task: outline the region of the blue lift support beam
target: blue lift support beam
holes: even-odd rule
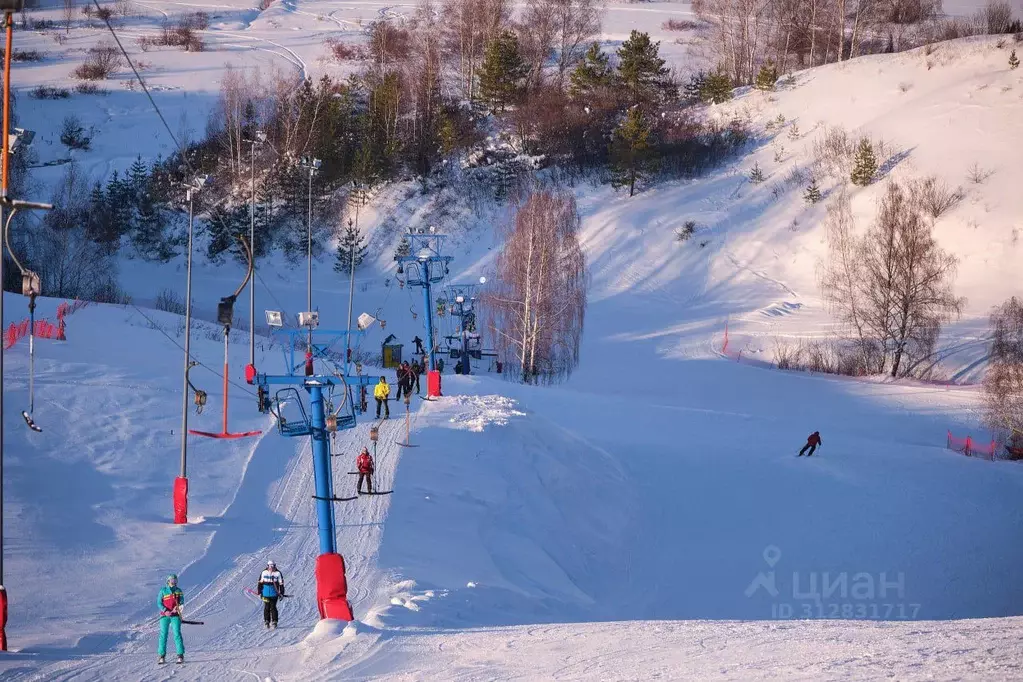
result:
[[[437,345],[434,335],[433,322],[434,311],[432,302],[431,285],[441,282],[448,273],[448,265],[452,258],[441,254],[446,235],[436,234],[431,227],[431,232],[420,231],[407,234],[410,244],[410,254],[406,256],[395,256],[399,274],[406,274],[406,284],[411,287],[418,286],[423,288],[425,326],[428,357],[428,371],[436,370],[436,360],[435,356]]]
[[[282,435],[293,437],[309,435],[311,439],[318,527],[321,554],[317,564],[317,586],[321,617],[352,620],[351,610],[346,598],[346,583],[343,571],[343,559],[337,554],[334,503],[345,499],[336,497],[333,488],[329,432],[354,428],[356,424],[354,388],[372,383],[372,377],[348,376],[340,373],[326,374],[305,374],[309,362],[294,363],[294,347],[299,343],[306,347],[308,330],[275,330],[274,335],[287,336],[284,350],[288,373],[283,375],[256,374],[255,381],[261,393],[260,407],[262,411],[275,411]],[[280,394],[290,392],[300,401],[300,394],[296,387],[301,387],[309,394],[310,408],[308,416],[299,408],[302,418],[298,423],[289,423],[282,418]],[[328,359],[329,348],[339,339],[345,339],[348,331],[316,331],[316,335],[332,338],[328,343],[312,342],[312,358]],[[342,390],[342,403],[336,413],[326,414],[324,391]],[[325,556],[331,561],[322,562],[331,567],[332,575],[321,576],[320,565]],[[269,398],[270,389],[275,386],[290,387],[279,390],[273,402]],[[341,575],[336,575],[339,564]]]

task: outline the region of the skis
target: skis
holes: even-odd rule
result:
[[[181,622],[182,624],[199,625],[204,625],[204,621],[202,621],[186,620],[182,619]]]
[[[316,500],[336,502],[340,502],[351,501],[357,499],[356,497],[329,497],[315,496],[315,495],[311,497]]]

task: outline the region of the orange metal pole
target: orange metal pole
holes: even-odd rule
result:
[[[8,142],[10,130],[10,81],[12,54],[13,32],[13,13],[8,12],[5,17],[6,39],[6,48],[4,61],[3,108],[2,171],[2,198],[6,199],[8,191],[9,161],[9,146]]]

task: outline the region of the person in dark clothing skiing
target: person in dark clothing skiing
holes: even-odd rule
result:
[[[822,446],[822,441],[819,432],[815,431],[808,438],[807,442],[800,451],[798,456],[803,456],[804,452],[809,449],[807,456],[812,456],[818,446]]]
[[[357,485],[357,493],[362,494],[363,481],[365,480],[368,494],[373,494],[372,477],[375,470],[373,458],[369,453],[368,449],[364,447],[357,459],[356,466],[359,473]]]
[[[277,603],[280,597],[284,597],[284,581],[281,573],[277,568],[273,560],[267,562],[266,569],[262,571],[257,586],[257,592],[263,601],[264,607],[263,616],[266,629],[276,628],[278,623],[278,614]]]
[[[420,376],[422,372],[422,366],[418,362],[414,360],[411,366],[412,376],[416,394],[419,395],[421,391],[420,384]]]
[[[417,336],[412,340],[416,347],[416,355],[423,355],[425,354],[422,343],[422,339]]]

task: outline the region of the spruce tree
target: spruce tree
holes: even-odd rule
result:
[[[858,146],[854,161],[854,167],[851,173],[850,179],[854,185],[865,186],[871,183],[878,168],[877,161],[870,141],[866,138],[862,138]]]
[[[593,42],[575,69],[570,75],[570,81],[569,92],[572,97],[579,97],[587,95],[600,88],[609,86],[613,81],[613,71],[609,64],[609,56],[601,51],[599,43]]]
[[[354,225],[350,218],[348,224],[338,243],[334,268],[336,272],[343,274],[349,273],[352,266],[352,257],[354,253],[354,265],[356,269],[364,260],[367,248],[362,242],[362,237],[360,232]]]
[[[624,42],[617,52],[619,63],[617,74],[618,80],[631,93],[634,102],[643,99],[655,100],[670,97],[668,78],[669,71],[665,64],[665,60],[659,57],[659,42],[652,42],[648,33],[632,30],[629,39]]]
[[[634,195],[636,181],[646,175],[653,168],[653,161],[650,140],[651,131],[640,107],[633,107],[629,111],[625,120],[615,131],[611,145],[612,177],[612,187],[619,188],[628,185],[630,197]]]
[[[488,44],[481,69],[480,82],[480,91],[483,98],[491,107],[492,111],[503,111],[507,104],[516,102],[522,89],[522,83],[529,69],[520,56],[518,40],[515,34],[505,30]]]
[[[1009,63],[1010,69],[1015,69],[1019,67],[1020,61],[1017,56],[1015,50],[1012,50],[1009,59]]]
[[[807,204],[814,204],[821,200],[822,195],[815,178],[811,177],[811,181],[804,194],[804,199]]]
[[[408,257],[411,253],[411,245],[407,235],[403,235],[401,240],[396,249],[394,254],[395,260],[397,260],[402,257]]]
[[[759,90],[766,91],[774,90],[778,77],[777,67],[769,60],[766,64],[762,65],[756,77],[755,84],[755,88]]]
[[[707,72],[701,71],[690,76],[689,82],[684,88],[683,94],[685,101],[689,104],[695,104],[702,101],[702,94],[707,76]]]
[[[725,102],[733,98],[733,88],[731,79],[725,71],[720,70],[706,76],[701,93],[701,99],[705,102],[717,104]]]
[[[762,183],[765,179],[763,172],[759,166],[756,162],[754,166],[750,171],[749,178],[752,183],[757,184]]]
[[[128,183],[137,199],[140,198],[148,188],[149,180],[149,169],[139,154],[128,171],[127,176]]]

